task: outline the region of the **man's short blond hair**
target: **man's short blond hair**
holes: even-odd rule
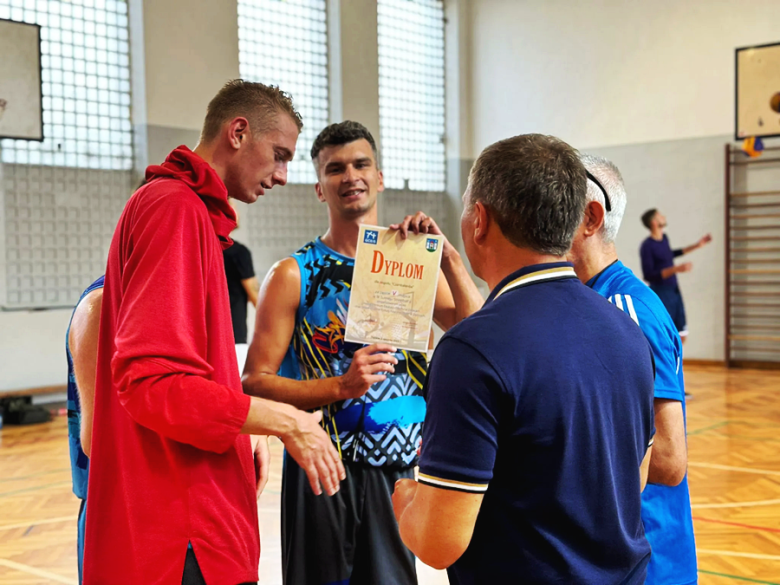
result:
[[[303,127],[302,118],[294,106],[291,95],[279,89],[280,87],[237,79],[226,83],[208,105],[207,112],[200,138],[201,142],[208,143],[214,140],[219,134],[223,125],[237,117],[246,118],[254,135],[261,134],[271,129],[280,113],[289,115],[300,131]]]

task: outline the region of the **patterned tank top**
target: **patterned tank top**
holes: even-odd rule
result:
[[[379,466],[408,467],[416,463],[416,453],[420,443],[425,410],[422,387],[427,371],[427,360],[423,354],[401,350],[395,355],[399,361],[394,374],[372,386],[362,398],[345,400],[322,407],[323,423],[344,460]],[[344,341],[346,316],[349,304],[354,265],[354,260],[330,249],[319,238],[304,246],[293,255],[299,267],[301,276],[301,295],[292,341],[280,374],[286,377],[302,380],[318,379],[342,375],[348,371],[354,352],[364,346]]]
[[[89,461],[82,448],[80,439],[81,421],[81,407],[72,358],[69,345],[70,322],[66,335],[66,352],[68,368],[67,398],[69,446],[71,465],[73,493],[82,500],[87,499],[88,467]],[[83,292],[76,306],[91,292],[104,286],[104,276],[101,276]]]

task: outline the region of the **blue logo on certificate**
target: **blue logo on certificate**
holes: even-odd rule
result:
[[[376,245],[378,241],[378,231],[374,230],[366,230],[364,234],[364,243]]]
[[[430,252],[435,252],[438,248],[438,240],[432,238],[428,238],[426,242],[426,250]]]

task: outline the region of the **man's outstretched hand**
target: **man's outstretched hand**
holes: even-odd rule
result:
[[[322,494],[322,487],[328,495],[333,495],[338,491],[340,482],[346,477],[345,470],[338,453],[333,445],[330,437],[320,425],[322,418],[322,412],[318,411],[313,413],[300,412],[294,429],[281,438],[288,452],[306,473],[313,491],[317,495]]]

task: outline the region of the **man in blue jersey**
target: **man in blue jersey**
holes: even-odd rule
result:
[[[614,164],[600,157],[583,156],[582,160],[589,173],[588,200],[583,222],[576,235],[570,256],[580,279],[628,315],[639,325],[652,347],[656,365],[654,410],[656,431],[649,472],[648,485],[643,494],[642,516],[646,534],[652,548],[647,581],[648,585],[688,585],[697,582],[697,567],[690,501],[686,474],[687,462],[682,346],[675,324],[656,294],[619,261],[614,244],[626,206],[626,192],[620,172]]]
[[[87,490],[94,404],[98,335],[103,294],[104,276],[101,276],[84,291],[74,309],[66,336],[66,354],[68,366],[68,382],[67,386],[68,402],[68,429],[73,491],[81,501],[78,517],[78,533],[77,542],[79,582],[82,578]]]
[[[359,229],[362,224],[377,225],[377,197],[384,187],[373,136],[358,122],[348,121],[326,127],[316,139],[310,153],[318,176],[316,195],[327,207],[329,222],[328,231],[273,267],[260,291],[255,330],[244,372],[244,388],[247,393],[323,412],[323,421],[341,455],[348,476],[336,496],[315,499],[298,464],[286,456],[282,498],[282,556],[285,585],[407,585],[417,583],[413,554],[401,542],[392,509],[391,493],[396,479],[412,477],[425,411],[422,387],[427,370],[426,356],[377,343],[366,347],[343,341]],[[434,313],[434,321],[445,330],[480,308],[483,300],[453,245],[445,241]],[[409,231],[442,234],[434,221],[420,212],[395,225],[404,238]]]
[[[475,273],[493,289],[482,309],[447,332],[436,348],[426,386],[428,404],[418,482],[401,480],[393,498],[403,540],[422,561],[437,568],[447,567],[452,585],[512,584],[643,585],[651,549],[644,535],[639,509],[653,430],[653,362],[650,347],[633,321],[579,282],[566,257],[586,204],[586,174],[575,150],[555,137],[527,134],[501,141],[485,149],[471,169],[461,224],[465,249]]]
[[[665,217],[656,209],[650,209],[643,214],[641,219],[644,226],[650,231],[650,236],[641,244],[640,253],[643,275],[650,287],[658,296],[666,308],[674,323],[683,343],[686,339],[688,334],[687,320],[682,297],[678,284],[676,274],[691,271],[692,263],[688,262],[677,265],[674,264],[674,258],[690,253],[708,244],[712,239],[710,234],[705,235],[696,243],[684,248],[672,250],[668,238],[664,233],[667,222]]]

